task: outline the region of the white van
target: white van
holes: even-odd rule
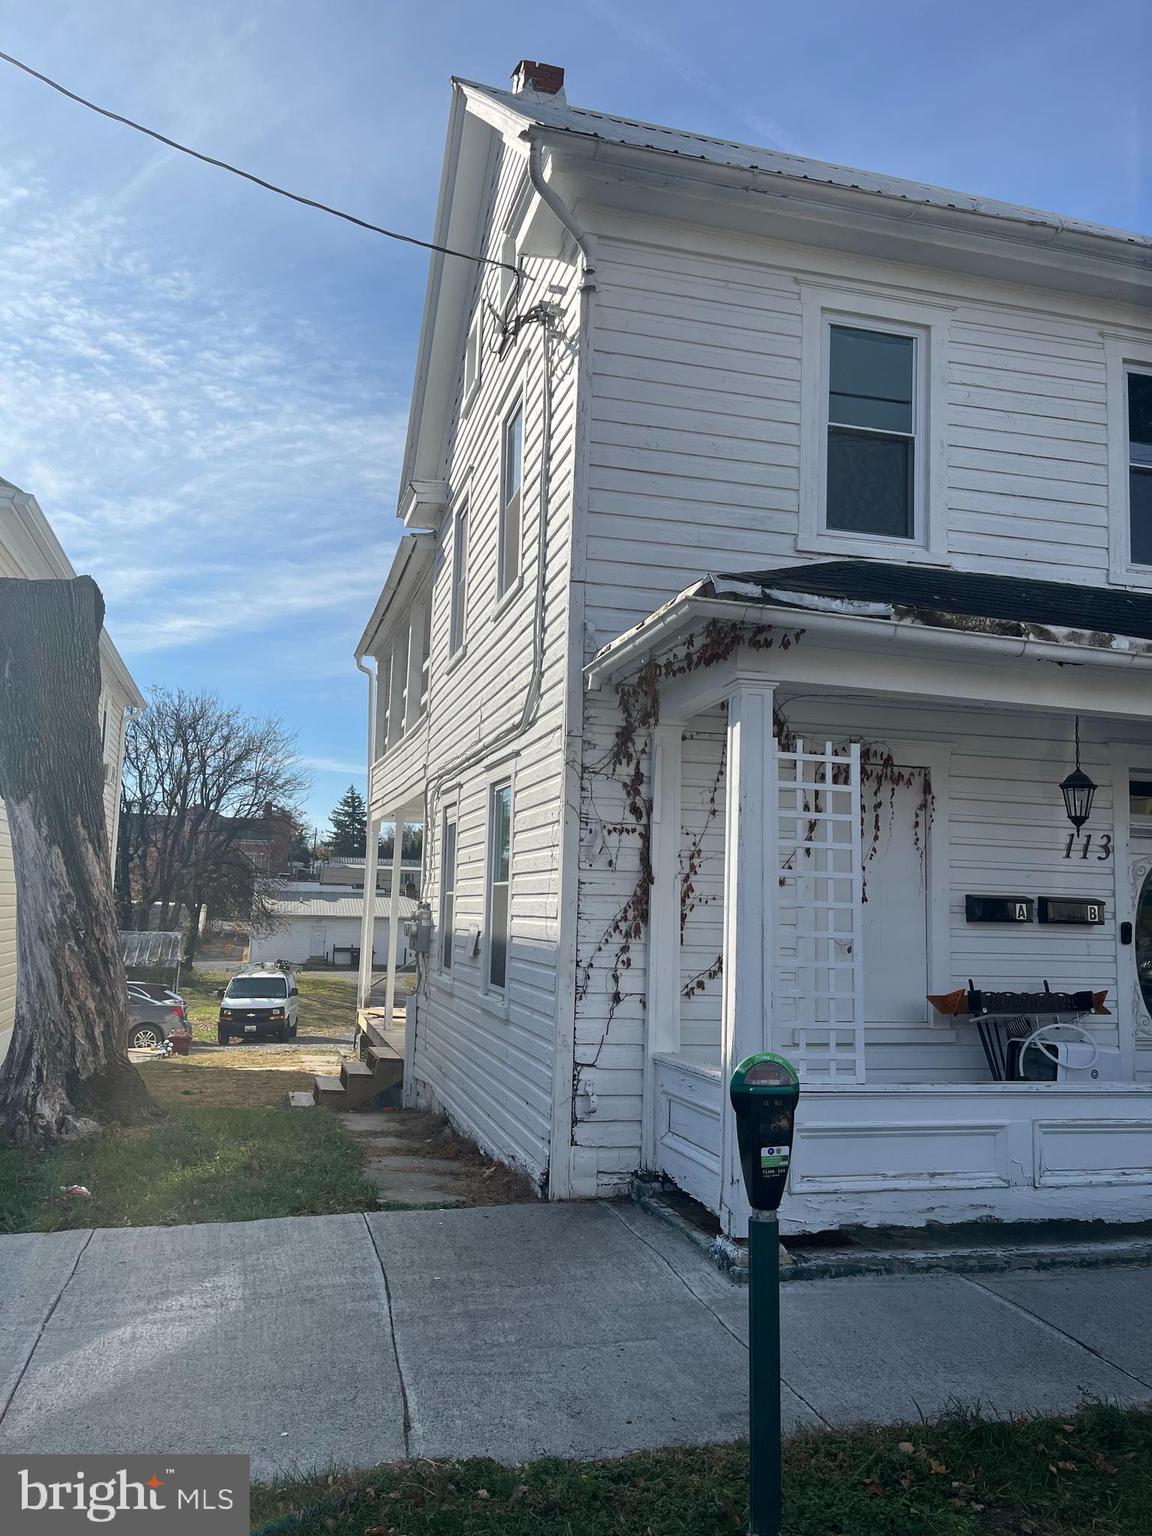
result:
[[[219,991],[218,1043],[224,1046],[233,1038],[288,1040],[298,1033],[299,997],[294,975],[288,970],[259,968],[242,971],[232,978],[225,989]]]

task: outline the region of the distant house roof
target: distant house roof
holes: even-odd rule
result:
[[[828,612],[836,602],[869,611],[861,616],[884,618],[914,617],[925,624],[959,628],[949,617],[986,621],[980,628],[987,633],[1016,636],[1047,628],[1152,640],[1152,595],[1110,588],[921,567],[867,560],[841,560],[786,568],[709,576],[696,591],[701,595]]]
[[[282,890],[269,903],[270,910],[283,919],[301,918],[312,919],[362,918],[364,906],[364,897],[360,890],[351,891],[336,887],[320,888],[312,886],[304,890]],[[401,920],[408,920],[415,915],[417,902],[402,895],[398,899],[398,909]],[[375,899],[375,918],[388,918],[390,911],[390,897],[377,895]]]
[[[179,960],[182,934],[178,931],[126,931],[119,934],[120,949],[123,962],[128,969],[150,966],[162,966],[173,965]]]

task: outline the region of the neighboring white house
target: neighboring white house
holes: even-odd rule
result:
[[[270,904],[278,920],[273,931],[250,938],[249,961],[281,960],[302,966],[311,962],[352,967],[359,964],[365,912],[363,888],[358,886],[318,886],[314,883],[284,883]],[[382,962],[388,950],[389,898],[379,893],[375,899],[373,954]],[[401,896],[399,907],[401,925],[415,914],[415,901]],[[408,952],[402,926],[398,938],[399,964],[408,964]]]
[[[68,579],[76,574],[34,497],[0,478],[0,577],[35,579]],[[125,724],[128,710],[142,708],[145,702],[105,630],[100,639],[102,690],[99,722],[105,759],[105,811],[109,833],[109,866],[114,868]],[[6,1053],[13,1025],[16,982],[16,890],[7,820],[0,800],[0,1060]]]
[[[1043,1217],[1147,1218],[1152,1198],[1152,239],[1030,209],[568,107],[558,69],[524,63],[511,92],[455,81],[435,241],[487,260],[432,255],[399,509],[406,530],[358,653],[375,662],[369,848],[381,823],[421,821],[433,944],[408,1011],[408,1100],[438,1105],[493,1153],[522,1164],[554,1198],[619,1193],[639,1169],[671,1178],[740,1234],[746,1218],[726,1084],[748,1051],[776,1048],[798,1063],[803,1084],[785,1227]],[[1107,994],[1105,1014],[1065,1000],[1091,1041],[1082,1078],[1024,1083],[997,1078],[998,1052],[1044,1000],[998,999],[992,1024],[931,1004],[971,981],[986,992]],[[1060,787],[1078,757],[1097,787],[1087,823],[1071,825]]]

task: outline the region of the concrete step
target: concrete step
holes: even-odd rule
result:
[[[403,1075],[403,1064],[399,1062],[397,1070],[390,1072],[383,1069],[377,1071],[365,1063],[357,1061],[342,1062],[340,1076],[337,1080],[341,1089],[340,1108],[353,1108],[372,1103],[384,1092],[396,1092]]]
[[[313,1098],[315,1103],[325,1103],[332,1107],[346,1107],[347,1094],[339,1076],[324,1074],[316,1074],[314,1078]]]

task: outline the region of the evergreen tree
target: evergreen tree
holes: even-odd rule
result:
[[[354,785],[350,785],[330,815],[331,834],[329,841],[331,854],[335,857],[364,857],[366,850],[367,822],[367,810],[365,800]]]

